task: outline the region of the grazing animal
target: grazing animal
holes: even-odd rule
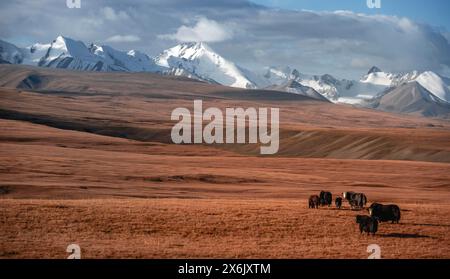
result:
[[[311,196],[310,195],[309,202],[309,208],[314,208],[318,209],[319,207],[319,203],[320,199],[319,196],[315,195]]]
[[[365,194],[361,193],[349,192],[344,192],[343,195],[344,199],[346,199],[349,203],[352,209],[358,208],[359,209],[363,209],[367,202],[367,198]]]
[[[335,200],[335,204],[336,208],[340,209],[342,206],[342,199],[341,197],[337,197]]]
[[[356,218],[356,223],[359,224],[360,233],[367,232],[367,236],[368,235],[371,233],[374,236],[378,229],[378,222],[376,218],[369,216],[357,215]]]
[[[332,202],[332,193],[330,192],[321,191],[320,194],[320,205],[323,206],[327,205],[328,207],[331,206]]]
[[[386,222],[390,221],[393,223],[399,223],[399,222],[401,218],[400,207],[394,204],[389,205],[385,205],[377,203],[373,203],[369,208],[368,210],[370,215],[371,216],[375,218],[380,222]]]

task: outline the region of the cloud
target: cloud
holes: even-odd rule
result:
[[[223,47],[223,52],[228,51],[228,57],[240,57],[240,63],[248,67],[259,68],[258,61],[266,61],[266,65],[284,66],[289,65],[303,72],[316,74],[329,73],[339,77],[356,78],[367,71],[370,66],[375,65],[387,71],[398,71],[425,70],[442,71],[442,64],[450,65],[450,44],[446,37],[439,31],[428,25],[417,23],[407,18],[383,15],[370,15],[354,13],[349,11],[327,12],[293,11],[266,9],[261,9],[251,17],[241,18],[234,40]],[[256,48],[264,51],[255,53]]]
[[[161,35],[157,36],[162,39],[166,39],[175,40],[181,42],[221,42],[232,38],[232,32],[224,25],[220,24],[214,20],[210,20],[204,17],[200,17],[194,26],[190,27],[185,25],[180,26],[174,34],[169,34]]]
[[[372,66],[373,66],[373,63],[371,63],[370,59],[363,57],[355,57],[357,58],[352,58],[350,65],[355,68],[366,69],[367,69]]]
[[[211,43],[211,47],[225,57],[244,67],[255,71],[269,65],[280,66],[290,66],[302,72],[316,74],[328,73],[338,77],[357,78],[368,71],[368,67],[375,65],[386,71],[432,70],[441,73],[450,67],[450,36],[447,30],[439,29],[424,23],[418,23],[406,17],[382,15],[378,13],[370,15],[347,11],[325,12],[280,10],[263,7],[244,0],[131,0],[127,1],[113,0],[84,1],[81,9],[68,9],[62,0],[22,0],[18,1],[0,1],[0,38],[22,46],[36,42],[49,43],[60,34],[86,42],[107,43],[113,47],[121,48],[124,41],[128,48],[140,50],[152,56],[156,56],[163,50],[172,46],[178,41],[202,41]]]
[[[112,21],[121,20],[125,20],[129,19],[129,18],[128,14],[124,11],[119,11],[117,12],[111,7],[108,6],[101,9],[101,13],[105,19]]]
[[[135,42],[139,42],[141,39],[141,38],[135,35],[115,35],[106,39],[105,42],[125,43]]]

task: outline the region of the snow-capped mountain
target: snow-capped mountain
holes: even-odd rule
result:
[[[158,66],[152,58],[141,52],[135,50],[131,50],[127,52],[119,51],[111,47],[105,45],[99,46],[92,44],[89,48],[90,52],[97,56],[102,58],[102,62],[110,68],[115,71],[145,72],[162,72],[164,69]]]
[[[107,70],[103,68],[104,65],[101,58],[97,56],[88,49],[83,42],[70,39],[59,35],[50,45],[45,54],[38,62],[38,66],[45,67],[79,70],[98,71]]]
[[[291,93],[309,97],[317,100],[324,101],[330,101],[325,97],[319,93],[311,87],[305,86],[292,79],[287,82],[280,85],[268,87],[266,88],[269,89]]]
[[[386,88],[394,88],[399,86],[405,83],[416,82],[422,86],[426,90],[442,101],[450,103],[450,84],[447,83],[448,79],[442,77],[435,73],[431,71],[426,71],[421,73],[417,71],[415,71],[403,74],[396,74],[379,71],[377,72],[370,73],[362,78],[361,81],[363,83],[380,85]]]
[[[25,51],[12,44],[9,43],[2,40],[0,40],[0,64],[4,63],[13,64],[20,64],[23,62],[25,55]]]
[[[411,81],[392,88],[370,100],[366,101],[365,106],[385,111],[392,112],[401,113],[416,114],[428,117],[450,117],[450,103],[444,102],[424,87],[417,81]]]
[[[416,81],[427,90],[437,97],[442,101],[450,103],[450,85],[449,80],[442,77],[431,71],[426,71],[419,75],[415,80]]]
[[[164,69],[155,64],[154,60],[148,56],[140,52],[133,50],[126,52],[116,50],[108,46],[99,46],[92,43],[88,48],[83,42],[62,36],[58,36],[55,40],[48,44],[35,44],[21,50],[24,56],[21,62],[25,64],[43,67],[90,71],[111,71],[144,72],[162,72]]]
[[[23,49],[25,53],[25,57],[23,63],[24,64],[38,66],[39,63],[42,58],[46,55],[52,44],[50,43],[46,44],[36,43]]]
[[[368,75],[372,74],[373,73],[382,72],[382,70],[376,66],[372,66],[371,70],[370,68],[367,74]]]
[[[242,69],[233,63],[227,60],[215,52],[206,44],[201,42],[199,43],[184,43],[164,51],[155,59],[157,64],[163,67],[175,69],[181,69],[186,72],[203,80],[211,80],[223,85],[242,88],[256,88],[256,86],[244,73],[243,69]]]
[[[308,75],[300,73],[298,70],[287,67],[283,68],[278,68],[272,67],[267,69],[267,71],[264,75],[266,82],[272,84],[271,86],[284,84],[290,80],[294,80],[304,86],[312,88],[332,102],[341,102],[356,103],[365,98],[370,98],[381,92],[384,88],[384,87],[371,84],[363,84],[357,81],[348,80],[344,79],[340,80],[328,74],[322,75]]]
[[[328,74],[322,75],[305,75],[296,70],[288,67],[282,68],[278,68],[274,67],[268,68],[266,73],[264,74],[265,82],[271,84],[270,86],[281,85],[292,79],[304,86],[310,87],[324,96],[331,101],[338,103],[362,104],[366,101],[376,97],[380,94],[388,90],[399,86],[405,83],[417,81],[423,87],[441,100],[450,103],[450,86],[447,79],[429,71],[421,73],[416,71],[403,74],[387,73],[374,66],[359,80],[348,80],[344,79],[340,80]]]
[[[405,82],[409,82],[415,80],[420,74],[419,72],[415,71],[403,74],[383,72],[376,67],[373,67],[368,73],[367,75],[363,76],[360,80],[360,82],[364,83],[377,85],[387,87],[394,87],[399,85]],[[372,70],[377,68],[377,71]]]
[[[423,105],[423,115],[435,115],[447,110],[447,106],[450,102],[450,79],[429,71],[422,72],[414,71],[403,74],[384,72],[375,65],[359,80],[338,79],[328,74],[322,75],[307,75],[289,67],[270,67],[261,75],[242,68],[220,56],[204,43],[184,43],[163,51],[158,57],[152,58],[143,53],[133,50],[126,52],[117,50],[109,46],[92,44],[86,46],[83,42],[74,40],[63,36],[58,36],[55,40],[47,44],[38,43],[22,49],[0,39],[0,63],[25,64],[43,67],[60,68],[87,71],[115,71],[138,72],[153,72],[170,75],[183,76],[211,83],[243,88],[269,89],[298,94],[321,100],[328,100],[335,103],[346,103],[399,112],[422,111],[417,108]]]
[[[290,67],[268,67],[266,72],[263,76],[265,79],[265,83],[261,86],[268,85],[270,87],[282,85],[287,83],[290,81],[295,81],[303,86],[309,87],[313,89],[325,97],[330,100],[337,100],[338,96],[337,88],[336,88],[338,81],[329,75],[318,76],[306,75],[301,73],[295,69],[291,69]]]
[[[267,86],[280,85],[296,77],[292,78],[291,74],[297,70],[292,70],[289,66],[281,68],[282,67],[267,67],[266,70],[265,74],[263,76],[263,83],[258,84],[258,86],[262,87]]]
[[[47,44],[38,43],[22,49],[1,40],[0,46],[2,51],[1,58],[5,63],[34,65],[35,66],[87,71],[116,71],[139,72],[154,72],[171,75],[183,76],[211,83],[243,88],[256,88],[255,83],[245,75],[253,75],[250,71],[241,68],[216,53],[204,43],[187,43],[179,45],[164,51],[155,59],[150,57],[143,53],[133,50],[126,52],[117,50],[109,46],[92,44],[86,46],[83,42],[59,35],[55,40]]]
[[[163,74],[168,75],[180,76],[198,80],[206,82],[212,84],[220,84],[212,79],[208,79],[205,77],[200,76],[194,73],[189,70],[184,68],[182,64],[180,64],[176,67],[169,68],[165,68],[168,69],[163,72]]]

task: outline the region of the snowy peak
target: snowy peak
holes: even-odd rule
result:
[[[367,75],[369,75],[373,73],[376,73],[381,72],[383,71],[378,68],[379,67],[374,66],[368,71]]]
[[[158,64],[165,67],[170,67],[170,64],[168,60],[172,57],[180,58],[191,61],[197,59],[206,53],[210,49],[205,47],[205,44],[201,43],[184,43],[166,50],[157,57]]]
[[[0,64],[6,63],[13,64],[19,64],[23,62],[25,56],[23,50],[10,43],[0,40]]]
[[[271,66],[273,67],[267,67],[264,75],[263,76],[264,80],[263,84],[267,86],[280,85],[285,83],[291,79],[293,80],[297,80],[299,78],[300,74],[296,69],[293,70],[289,67],[277,67]]]
[[[398,74],[382,72],[374,72],[367,75],[363,77],[360,81],[362,83],[384,87],[385,90],[389,88],[394,88],[399,86],[405,83],[418,82],[421,86],[441,100],[450,103],[450,85],[446,83],[445,79],[435,73],[431,71],[427,71],[420,73],[416,71],[411,72],[402,74]]]
[[[218,57],[219,55],[214,52],[206,43],[198,42],[194,43],[186,43],[175,47],[175,48],[179,47],[179,53],[175,55],[174,56],[187,59],[188,60],[194,60],[200,58],[205,55],[211,56],[214,57]]]
[[[55,51],[59,51],[63,53],[65,55],[69,55],[78,57],[82,57],[91,58],[92,56],[86,46],[83,42],[74,40],[60,35],[52,42],[51,46],[51,50]]]
[[[413,71],[408,73],[400,73],[378,72],[374,72],[364,76],[359,82],[383,86],[388,87],[394,87],[406,82],[410,82],[415,80],[421,74],[417,71]]]
[[[189,72],[191,75],[200,77],[200,79],[214,81],[220,84],[233,87],[246,88],[256,88],[256,86],[244,73],[245,71],[233,63],[227,60],[215,52],[206,44],[201,42],[195,43],[184,43],[163,51],[156,59],[156,63],[162,67],[183,69],[185,72]]]
[[[36,43],[26,48],[25,47],[26,52],[26,56],[24,62],[23,61],[24,64],[37,66],[42,58],[46,55],[48,51],[51,46],[51,43],[46,44]]]
[[[164,70],[155,64],[154,60],[142,53],[134,50],[127,52],[120,51],[108,46],[99,46],[91,43],[88,48],[83,42],[62,36],[59,36],[49,44],[34,44],[26,49],[26,55],[24,63],[44,67],[89,71],[120,71],[139,72],[143,71],[152,72],[161,72]]]
[[[93,54],[100,60],[102,64],[106,65],[107,69],[111,71],[119,71],[142,72],[160,72],[164,70],[161,67],[157,66],[155,62],[151,58],[144,54],[138,51],[133,50],[126,52],[120,51],[108,46],[104,45],[100,46],[92,44],[91,45],[88,50]]]
[[[55,40],[47,44],[38,43],[23,49],[18,48],[11,44],[1,41],[0,46],[0,58],[2,63],[11,63],[18,64],[23,63],[43,67],[58,68],[87,71],[117,71],[140,72],[155,72],[167,74],[186,76],[192,78],[223,85],[244,88],[256,88],[255,84],[249,76],[253,75],[248,71],[227,60],[215,52],[206,44],[201,42],[181,44],[165,51],[161,55],[154,59],[141,52],[134,50],[126,52],[117,50],[109,46],[92,44],[86,46],[83,42],[59,35]]]
[[[316,75],[315,77],[318,81],[319,80],[323,81],[325,84],[332,85],[337,85],[341,82],[332,76],[333,75],[326,74],[319,77],[319,79]]]
[[[268,67],[265,74],[264,73],[264,77],[268,79],[275,78],[279,78],[286,79],[288,78],[290,73],[291,73],[291,68],[289,67],[285,67],[283,68],[279,67],[275,67],[271,66],[273,67]]]
[[[426,71],[421,74],[415,79],[420,85],[442,101],[446,101],[444,102],[450,103],[450,85],[445,83],[444,79],[435,73],[431,71]]]
[[[59,36],[50,43],[37,43],[25,48],[20,48],[7,42],[0,40],[0,63],[25,64],[46,67],[88,71],[154,72],[172,75],[183,76],[221,85],[244,88],[270,88],[308,96],[318,99],[324,98],[337,103],[364,104],[372,100],[376,100],[379,96],[398,88],[395,92],[382,100],[386,110],[389,106],[387,102],[394,102],[395,97],[399,99],[395,104],[400,107],[407,103],[406,99],[416,97],[418,91],[426,102],[440,104],[450,104],[450,80],[430,71],[421,72],[397,73],[384,72],[374,65],[360,80],[352,80],[338,79],[330,75],[307,75],[289,67],[271,67],[265,68],[265,72],[257,74],[240,67],[217,53],[205,43],[201,42],[186,43],[180,44],[164,51],[155,59],[137,50],[121,51],[106,45],[88,44],[63,36]]]
[[[311,87],[305,86],[301,84],[293,79],[291,79],[286,82],[286,83],[279,85],[268,87],[268,89],[282,91],[308,97],[318,100],[328,102],[328,99],[323,96]]]
[[[264,76],[265,82],[268,86],[273,87],[280,86],[284,88],[289,88],[285,86],[285,85],[292,80],[301,85],[312,89],[319,93],[323,96],[329,100],[333,101],[337,101],[339,97],[338,92],[338,86],[341,86],[341,82],[332,76],[327,74],[321,76],[315,75],[306,75],[301,73],[296,69],[292,69],[289,67],[268,67]],[[288,91],[293,91],[290,89],[285,89]]]
[[[442,101],[416,81],[411,81],[413,82],[404,83],[387,91],[369,102],[369,106],[380,110],[399,113],[417,114],[428,117],[448,117],[450,114],[450,104]]]
[[[368,74],[362,77],[360,81],[354,80],[337,79],[329,74],[321,75],[306,75],[299,72],[288,67],[269,67],[263,77],[268,85],[272,87],[278,85],[283,87],[287,91],[293,91],[284,85],[291,79],[303,86],[310,87],[331,101],[355,104],[363,103],[368,100],[389,89],[397,87],[403,84],[416,81],[424,88],[441,101],[450,102],[450,86],[446,80],[433,72],[425,72],[421,73],[414,71],[407,73],[390,73],[381,71],[378,67],[374,66],[369,70]]]
[[[359,81],[363,83],[368,83],[376,85],[385,86],[390,87],[393,82],[396,79],[395,75],[379,71],[377,72],[370,72]]]
[[[83,69],[87,69],[90,67],[87,67],[89,63],[95,63],[97,59],[89,50],[84,43],[80,41],[76,41],[72,39],[61,36],[58,36],[50,45],[45,54],[38,63],[38,66],[50,67],[59,68],[69,68],[82,70]]]

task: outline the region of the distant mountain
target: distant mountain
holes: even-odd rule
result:
[[[431,71],[426,71],[419,75],[415,80],[422,86],[430,92],[436,97],[445,102],[450,103],[450,84],[446,78],[442,77],[435,73]]]
[[[368,75],[372,74],[373,73],[382,72],[378,67],[374,66],[368,71]]]
[[[271,87],[284,84],[290,80],[294,80],[304,86],[310,87],[331,101],[337,103],[346,103],[364,105],[366,101],[376,97],[381,93],[406,83],[416,81],[429,92],[442,101],[450,103],[450,84],[448,78],[442,77],[433,72],[428,71],[422,73],[415,71],[403,74],[387,73],[374,66],[360,80],[355,80],[337,79],[329,74],[321,75],[306,75],[301,73],[297,70],[287,67],[281,68],[272,67],[267,69],[267,72],[263,75],[267,84]]]
[[[151,58],[144,54],[134,50],[127,52],[118,51],[108,46],[98,46],[92,43],[88,48],[83,42],[60,36],[58,36],[50,45],[45,54],[38,62],[38,66],[56,68],[72,69],[77,70],[100,71],[106,71],[151,72],[163,71],[154,62]]]
[[[375,98],[367,102],[366,106],[385,111],[399,113],[416,114],[428,117],[444,117],[448,118],[450,115],[450,103],[445,102],[438,98],[424,87],[417,81],[411,81],[413,82],[404,83],[381,94]]]
[[[348,103],[358,103],[365,99],[372,98],[385,89],[385,86],[381,86],[367,83],[367,84],[356,81],[348,80],[344,79],[340,80],[328,74],[322,75],[308,75],[300,73],[298,70],[287,67],[282,68],[270,67],[264,75],[267,83],[271,84],[268,86],[281,85],[291,80],[294,80],[304,86],[310,87],[331,101],[337,103],[341,102]]]
[[[22,55],[21,59],[14,62],[15,65],[21,63],[43,67],[90,71],[115,71],[138,72],[162,72],[164,69],[155,64],[154,60],[142,53],[134,50],[127,52],[119,51],[107,46],[99,46],[92,43],[88,48],[83,42],[77,41],[63,36],[59,36],[49,44],[35,44],[21,50]]]
[[[266,88],[279,91],[283,91],[287,92],[304,96],[310,97],[317,100],[329,102],[329,100],[321,94],[312,88],[301,84],[294,80],[289,80],[289,81],[283,84],[269,87]]]
[[[188,69],[184,68],[185,67],[181,64],[180,63],[177,67],[167,68],[163,73],[163,74],[168,75],[180,76],[189,78],[194,79],[212,84],[220,84],[214,80],[201,76],[197,75],[197,74],[192,72]]]
[[[381,71],[377,67],[378,71],[369,71],[369,73],[361,78],[360,82],[368,84],[372,84],[381,86],[390,87],[394,87],[401,84],[405,82],[409,82],[415,80],[420,74],[419,72],[415,71],[403,74],[390,73]]]
[[[384,86],[387,88],[394,88],[399,86],[405,83],[415,82],[419,83],[422,87],[439,99],[445,102],[450,103],[450,86],[449,79],[441,76],[431,71],[426,71],[421,73],[417,71],[409,72],[411,73],[401,74],[386,73],[379,71],[381,72],[372,73],[365,76],[361,79],[361,82],[371,84],[376,84]]]
[[[266,70],[265,74],[263,76],[263,81],[259,84],[257,84],[261,87],[268,86],[280,85],[284,83],[285,83],[291,79],[296,79],[296,77],[291,77],[292,72],[293,74],[293,70],[289,67],[268,67]]]
[[[242,88],[256,88],[256,85],[244,74],[244,70],[233,63],[227,60],[215,52],[206,44],[201,42],[199,43],[184,43],[164,51],[155,59],[157,64],[163,67],[170,68],[181,69],[203,80],[211,80],[223,85]]]
[[[20,64],[23,62],[25,55],[24,50],[19,48],[16,46],[7,42],[0,40],[0,64]]]
[[[312,88],[323,96],[332,101],[337,101],[338,97],[338,91],[336,87],[338,82],[335,78],[329,75],[318,76],[316,75],[306,75],[301,73],[297,70],[289,67],[269,67],[264,75],[265,81],[264,85],[271,87],[282,85],[287,83],[292,80],[293,80],[302,85]]]
[[[127,52],[118,51],[111,47],[105,45],[101,46],[94,45],[92,44],[89,49],[93,54],[97,56],[102,58],[105,64],[109,67],[114,70],[120,70],[124,69],[125,71],[134,72],[161,72],[165,70],[157,65],[154,60],[145,54],[141,52],[135,50],[131,50]]]
[[[136,72],[154,72],[171,75],[183,76],[207,82],[242,88],[256,88],[255,83],[245,75],[252,75],[250,71],[244,69],[227,60],[215,52],[205,43],[189,43],[181,44],[164,51],[155,59],[135,50],[126,52],[117,50],[109,46],[92,44],[87,46],[82,42],[63,36],[59,36],[49,44],[38,43],[22,49],[4,41],[0,41],[0,63],[23,64],[43,67],[90,71],[113,71]]]
[[[358,80],[339,79],[329,74],[319,75],[308,75],[289,67],[268,67],[263,74],[257,74],[245,69],[226,59],[217,53],[205,43],[183,43],[166,50],[155,58],[134,50],[126,52],[117,50],[109,46],[92,44],[86,46],[83,42],[62,36],[58,36],[55,40],[46,44],[37,43],[25,48],[20,48],[7,42],[0,40],[0,63],[23,64],[45,67],[89,71],[151,72],[168,75],[183,76],[210,83],[242,88],[277,90],[310,97],[320,100],[328,100],[335,103],[344,103],[375,108],[388,111],[404,113],[418,113],[426,116],[445,115],[450,99],[450,79],[430,71],[422,72],[414,71],[407,73],[393,73],[385,72],[376,66],[371,67],[367,73]]]

